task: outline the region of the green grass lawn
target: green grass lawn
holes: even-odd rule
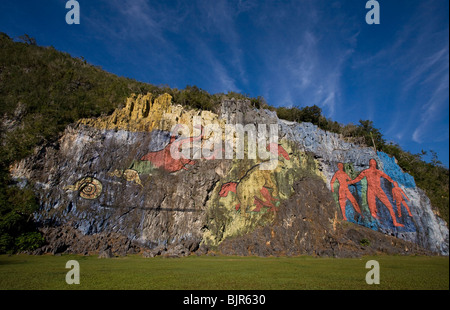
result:
[[[273,257],[263,258],[259,257],[191,256],[183,258],[144,258],[138,255],[108,259],[100,259],[95,256],[62,255],[58,256],[0,255],[0,289],[56,290],[95,289],[204,290],[305,290],[337,289],[368,290],[376,289],[389,290],[434,290],[449,289],[449,257],[384,256],[343,259],[303,257]],[[380,267],[380,284],[368,285],[365,280],[366,273],[370,270],[365,268],[366,262],[371,259],[378,260]],[[80,284],[67,285],[65,278],[68,271],[65,267],[67,260],[78,260],[80,267]]]

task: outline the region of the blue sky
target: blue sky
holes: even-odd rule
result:
[[[449,0],[380,0],[380,25],[369,25],[365,22],[366,0],[302,0],[290,1],[222,0],[158,1],[136,0],[78,0],[81,9],[79,25],[69,25],[65,22],[66,0],[31,1],[1,0],[0,5],[0,30],[15,38],[25,33],[35,38],[39,45],[52,46],[75,57],[83,57],[89,62],[115,74],[158,85],[162,84],[181,89],[189,85],[195,85],[211,93],[234,91],[248,94],[253,97],[262,96],[273,106],[320,106],[325,116],[344,124],[351,123],[357,124],[360,119],[371,119],[387,140],[396,142],[405,150],[415,153],[432,150],[436,151],[441,161],[448,167],[449,157]]]

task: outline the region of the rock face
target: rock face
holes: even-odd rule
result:
[[[204,254],[212,250],[226,254],[253,255],[289,255],[308,254],[334,256],[352,256],[378,253],[434,253],[448,255],[448,227],[432,210],[429,200],[415,184],[414,179],[401,171],[394,159],[383,153],[351,144],[308,123],[299,124],[280,120],[271,111],[254,109],[245,101],[228,100],[223,102],[220,115],[205,111],[186,110],[182,107],[172,105],[170,96],[166,94],[156,98],[149,95],[129,98],[124,108],[116,110],[112,115],[93,119],[84,119],[67,128],[58,142],[39,149],[33,156],[16,164],[10,172],[22,184],[31,183],[42,206],[35,216],[48,243],[35,253],[96,253],[107,256],[141,253],[148,257],[159,255],[176,258],[191,253]],[[238,134],[226,141],[226,124],[239,124],[249,129],[263,125],[277,124],[277,142],[265,145],[260,138],[265,132],[247,132],[243,159],[223,155],[228,143],[233,146],[232,151],[237,154]],[[277,164],[271,169],[264,169],[267,159],[261,155],[265,152],[278,156]],[[258,137],[258,157],[251,157],[251,133]],[[226,143],[212,146],[211,137],[222,138]],[[211,133],[204,129],[213,124],[217,132]]]

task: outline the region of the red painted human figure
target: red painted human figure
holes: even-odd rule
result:
[[[401,217],[401,208],[402,204],[407,209],[409,216],[412,216],[411,212],[403,197],[405,197],[409,202],[409,199],[401,188],[399,187],[397,182],[393,182],[394,186],[392,190],[393,199],[396,203],[398,214],[399,217]]]
[[[394,183],[394,182],[388,175],[381,171],[377,169],[377,162],[372,158],[369,162],[369,168],[361,172],[357,178],[352,181],[348,182],[348,184],[354,184],[360,181],[365,177],[367,181],[367,201],[371,214],[374,218],[378,219],[376,204],[376,198],[378,198],[388,209],[393,221],[394,226],[399,227],[405,226],[397,222],[396,217],[391,204],[388,198],[384,192],[381,187],[381,177],[386,178],[389,182]]]
[[[356,200],[348,188],[348,185],[351,179],[344,170],[344,166],[342,163],[338,163],[338,170],[332,178],[331,183],[331,191],[334,192],[334,185],[336,178],[339,182],[339,202],[343,216],[344,220],[347,220],[346,215],[346,206],[347,198],[351,202],[355,210],[361,215],[361,211],[358,204]]]

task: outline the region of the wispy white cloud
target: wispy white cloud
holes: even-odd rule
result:
[[[436,19],[443,14],[437,11],[438,6],[434,5],[432,0],[411,7],[411,13],[404,21],[399,29],[387,43],[371,55],[366,55],[353,62],[353,69],[368,72],[377,86],[389,84],[390,88],[384,87],[379,90],[388,94],[387,99],[391,104],[385,106],[385,113],[381,114],[383,124],[387,127],[382,130],[386,136],[394,137],[400,141],[411,140],[417,143],[437,141],[443,137],[448,139],[448,120],[444,120],[446,114],[448,119],[448,81],[449,68],[448,29],[442,28],[442,22]],[[378,89],[370,89],[374,95]],[[379,115],[381,110],[377,108]]]
[[[403,87],[402,91],[406,93],[412,89],[415,86],[419,84],[424,85],[424,84],[435,83],[435,79],[445,75],[448,70],[448,57],[449,51],[448,46],[445,46],[445,42],[442,42],[443,47],[433,53],[429,56],[421,57],[420,62],[418,66],[414,66],[409,76],[403,83]],[[417,51],[418,47],[422,45],[419,41],[417,46],[415,46],[415,51]]]
[[[426,139],[437,141],[449,140],[449,131],[447,126],[436,125],[442,122],[438,122],[442,116],[448,115],[449,87],[449,79],[448,74],[441,77],[442,79],[438,84],[432,93],[428,101],[423,106],[421,110],[421,116],[419,126],[413,131],[412,138],[416,143],[421,143]],[[447,74],[448,72],[448,57],[447,59]]]
[[[288,29],[295,29],[295,33],[286,33],[284,39],[284,45],[270,53],[266,59],[266,66],[270,67],[271,81],[276,85],[272,87],[280,90],[270,98],[275,98],[277,105],[290,105],[309,106],[316,105],[322,108],[324,113],[328,117],[333,117],[342,102],[342,84],[343,72],[356,44],[358,33],[357,29],[351,29],[335,20],[330,20],[327,12],[320,11],[312,0],[295,5],[296,12],[285,12],[285,24],[289,24],[293,18],[297,19]],[[333,27],[337,28],[338,24],[342,29],[332,33],[324,32],[322,28]],[[271,38],[274,42],[277,38]],[[279,32],[272,35],[277,36]]]
[[[209,80],[209,87],[215,92],[223,92],[234,91],[239,92],[241,91],[236,84],[236,78],[233,77],[222,60],[218,59],[213,50],[204,42],[200,39],[197,38],[197,41],[195,43],[197,50],[197,55],[199,55],[202,60],[200,67],[203,72],[201,74],[205,75],[205,78]]]
[[[185,66],[181,65],[185,62],[184,50],[181,41],[173,41],[170,36],[182,33],[187,22],[191,11],[189,4],[183,1],[176,1],[169,5],[165,2],[144,0],[102,0],[97,4],[83,10],[83,25],[90,29],[89,36],[95,39],[97,44],[102,41],[105,47],[105,59],[113,59],[134,71],[131,76],[147,82],[158,84],[170,84],[175,87],[173,83],[175,77],[183,73]],[[190,83],[187,79],[184,86]]]
[[[444,128],[439,128],[439,124],[442,124],[442,116],[448,115],[449,91],[449,59],[448,34],[436,33],[431,30],[419,31],[418,39],[407,51],[403,52],[404,57],[409,60],[409,64],[404,63],[401,68],[410,76],[403,81],[401,89],[401,97],[406,98],[409,102],[410,113],[409,113],[411,128],[406,127],[405,130],[412,130],[411,139],[418,143],[437,141],[444,139],[448,139],[448,127]],[[430,33],[434,34],[430,38]]]
[[[197,6],[200,14],[197,23],[198,27],[204,30],[205,37],[199,36],[198,38],[203,40],[207,45],[207,40],[213,38],[212,43],[222,45],[224,50],[223,53],[217,53],[221,57],[220,61],[233,71],[237,78],[244,84],[248,82],[244,60],[243,61],[244,52],[242,49],[240,33],[236,24],[236,19],[238,15],[243,9],[248,10],[252,7],[252,2],[239,2],[236,6],[236,3],[224,0],[206,1],[208,0],[197,0]]]
[[[136,39],[141,40],[150,37],[154,39],[163,40],[161,20],[157,20],[156,12],[150,6],[148,2],[144,0],[110,0],[103,3],[96,8],[89,12],[83,12],[83,18],[88,24],[92,31],[106,39],[125,40]]]

